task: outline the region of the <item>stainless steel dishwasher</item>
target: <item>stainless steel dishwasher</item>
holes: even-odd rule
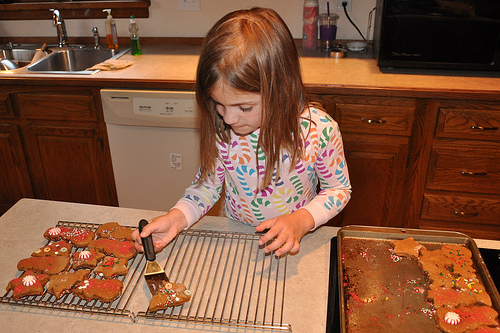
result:
[[[166,91],[111,89],[101,89],[101,97],[110,146],[113,169],[116,183],[119,206],[132,208],[168,211],[184,193],[185,188],[191,184],[199,167],[199,142],[197,126],[198,118],[194,92],[184,91]]]

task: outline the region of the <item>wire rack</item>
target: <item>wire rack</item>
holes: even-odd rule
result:
[[[144,278],[145,262],[144,255],[139,255],[129,261],[127,275],[119,277],[124,286],[122,296],[110,303],[83,300],[71,293],[63,296],[59,299],[46,291],[41,295],[24,297],[15,302],[10,291],[0,298],[1,303],[18,306],[128,317],[135,323],[139,318],[218,325],[267,329],[287,331],[291,332],[291,325],[284,323],[283,315],[285,300],[285,289],[287,256],[278,258],[272,253],[267,255],[257,243],[261,235],[200,230],[188,230],[182,232],[158,257],[171,281],[184,284],[193,294],[191,300],[183,305],[165,310],[153,312],[148,311],[148,301],[133,302],[142,289],[137,287],[146,285]],[[100,224],[60,221],[58,226],[96,230]]]
[[[182,233],[167,249],[168,257],[164,268],[172,281],[182,281],[193,293],[191,301],[182,306],[152,313],[148,311],[139,312],[137,316],[165,320],[175,320],[224,325],[279,329],[291,331],[290,326],[283,321],[286,272],[286,256],[280,259],[273,254],[265,254],[258,244],[260,235],[196,230],[189,230]]]

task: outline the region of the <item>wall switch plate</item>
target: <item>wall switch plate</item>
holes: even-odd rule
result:
[[[170,156],[170,167],[171,169],[181,171],[182,169],[182,155],[180,154],[171,153]]]
[[[179,10],[182,11],[199,11],[200,9],[200,0],[179,0]]]
[[[337,0],[338,2],[338,9],[337,7],[338,12],[344,12],[344,9],[342,5],[344,2],[347,3],[346,9],[348,13],[349,12],[352,10],[352,0]]]

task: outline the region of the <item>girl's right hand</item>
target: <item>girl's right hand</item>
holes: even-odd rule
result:
[[[137,228],[131,235],[132,240],[134,240],[136,250],[140,252],[144,251],[141,237],[144,238],[151,234],[155,251],[157,253],[161,251],[183,230],[187,227],[187,221],[183,213],[177,209],[173,209],[165,215],[159,216],[147,222],[149,223],[144,227],[142,233],[140,234]]]

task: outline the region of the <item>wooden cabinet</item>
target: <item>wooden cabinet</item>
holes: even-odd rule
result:
[[[314,96],[314,100],[322,103],[327,111],[339,124],[343,139],[347,164],[353,191],[351,200],[339,216],[328,223],[329,225],[342,226],[352,224],[357,224],[377,226],[403,226],[401,207],[403,203],[402,193],[408,156],[409,140],[412,130],[416,103],[415,99],[377,97],[324,95]]]
[[[3,95],[5,101],[12,101],[11,105],[5,108],[8,112],[3,112],[0,102],[0,116],[4,115],[0,121],[0,149],[7,158],[2,160],[0,167],[2,173],[1,202],[1,214],[19,199],[25,197],[96,204],[117,205],[117,200],[106,133],[102,116],[98,91],[91,88],[44,87],[11,87]]]
[[[427,178],[425,183],[419,224],[420,228],[440,229],[461,231],[478,238],[500,239],[500,103],[482,101],[436,100],[429,103],[429,113],[436,116],[436,126],[429,150]]]
[[[0,214],[2,214],[18,201],[24,197],[33,197],[33,193],[30,180],[26,161],[17,125],[11,124],[2,124],[0,119],[0,197]]]

